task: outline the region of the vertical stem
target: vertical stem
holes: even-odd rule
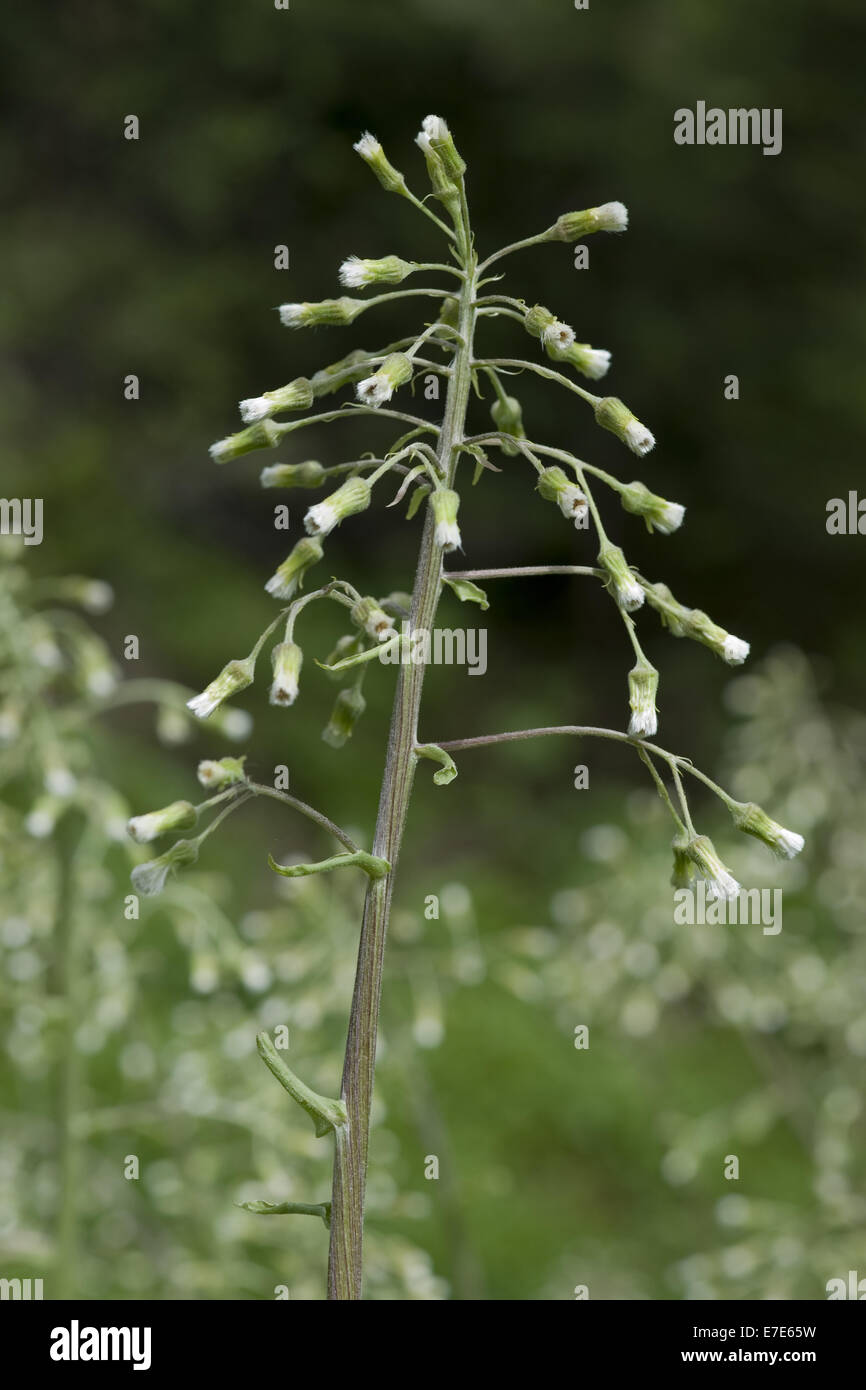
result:
[[[349,1300],[361,1298],[363,1221],[370,1111],[373,1093],[377,1031],[385,948],[394,877],[408,811],[416,763],[415,747],[425,668],[423,663],[408,662],[399,668],[372,854],[389,860],[393,870],[383,878],[369,883],[365,901],[342,1081],[342,1095],[348,1110],[348,1124],[336,1133],[328,1281],[329,1300]],[[477,266],[465,207],[457,227],[457,241],[466,275],[461,287],[458,327],[461,338],[453,362],[436,456],[451,483],[459,456],[456,446],[462,442],[470,393]],[[441,588],[442,554],[434,540],[435,520],[428,506],[417,565],[410,618],[411,629],[433,627]]]
[[[76,1045],[75,1032],[78,1021],[78,947],[76,927],[76,905],[74,901],[75,830],[68,815],[58,826],[58,866],[55,920],[56,928],[56,992],[62,1002],[63,1016],[59,1039],[59,1056],[57,1102],[57,1139],[59,1182],[57,1228],[56,1288],[53,1297],[61,1300],[73,1297],[76,1290],[76,1264],[78,1231],[77,1194],[79,1179],[79,1141],[76,1129],[80,1082],[80,1058]]]

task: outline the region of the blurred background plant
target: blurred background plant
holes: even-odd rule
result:
[[[52,15],[21,6],[3,16],[7,119],[0,136],[11,213],[0,226],[7,287],[0,310],[0,420],[6,496],[45,495],[45,542],[26,557],[35,582],[61,572],[104,574],[120,598],[99,623],[116,661],[127,632],[141,635],[140,680],[170,671],[192,686],[243,643],[264,610],[262,563],[284,558],[269,503],[239,466],[214,471],[205,446],[232,421],[226,402],[303,371],[309,354],[260,305],[331,292],[335,267],[349,253],[407,252],[417,245],[416,214],[407,206],[404,238],[359,170],[350,144],[369,126],[401,164],[420,111],[442,109],[468,161],[480,249],[521,237],[566,207],[623,197],[632,229],[613,249],[593,244],[589,273],[541,253],[527,270],[539,298],[614,352],[618,390],[656,432],[652,487],[688,505],[686,525],[665,543],[665,577],[752,642],[752,662],[719,700],[719,667],[689,645],[649,633],[648,655],[665,648],[665,741],[808,836],[802,862],[784,868],[784,930],[775,938],[748,927],[664,928],[668,836],[662,807],[636,787],[626,754],[537,744],[460,757],[460,801],[419,781],[387,968],[385,1038],[373,1166],[390,1178],[370,1213],[371,1295],[440,1294],[565,1299],[583,1282],[595,1297],[738,1297],[779,1288],[823,1298],[825,1281],[858,1267],[856,1172],[863,1170],[863,1121],[846,1087],[862,1095],[861,719],[837,708],[863,706],[860,538],[826,535],[825,503],[860,486],[866,404],[857,376],[864,356],[861,71],[864,10],[853,0],[823,6],[630,0],[580,13],[564,0],[413,1],[398,24],[391,5],[337,0],[252,15],[225,0],[182,7],[146,0],[132,11],[98,3]],[[272,1297],[276,1283],[319,1297],[326,1232],[316,1220],[271,1218],[248,1217],[231,1203],[257,1197],[321,1199],[325,1160],[252,1052],[258,1009],[277,990],[296,1011],[319,987],[277,973],[281,952],[313,947],[298,899],[279,899],[261,853],[313,855],[316,837],[253,806],[180,888],[195,887],[198,910],[159,904],[126,921],[128,850],[108,850],[109,886],[81,897],[88,948],[126,959],[127,985],[99,984],[101,1003],[134,989],[125,1024],[90,1023],[105,1041],[85,1056],[85,1108],[156,1107],[160,1119],[93,1131],[81,1177],[78,1284],[90,1297]],[[55,1076],[46,1041],[56,851],[23,826],[44,790],[38,764],[4,789],[3,874],[21,885],[3,896],[4,1070],[2,1272],[42,1275],[56,1231]],[[426,692],[431,735],[447,737],[567,719],[599,722],[622,702],[623,640],[606,618],[605,596],[557,579],[489,591],[487,678],[433,668]],[[369,832],[392,682],[377,672],[363,726],[339,756],[302,767],[295,754],[318,740],[334,689],[298,702],[291,744],[282,713],[257,704],[249,767],[263,781],[287,761],[297,794]],[[153,747],[152,715],[133,704],[90,729],[86,777],[116,785],[135,811],[191,792],[193,760],[218,754],[211,740]],[[506,469],[493,508],[484,492],[461,513],[468,565],[563,563],[562,540]],[[695,102],[784,108],[784,152],[675,147],[673,111]],[[360,531],[340,533],[340,572],[376,594],[401,584],[416,538],[392,513],[372,555]],[[329,1089],[343,1038],[299,1014],[291,1041]],[[428,1081],[406,1084],[403,1052],[440,975],[445,1032],[438,1046],[411,1048]],[[521,381],[527,427],[541,415],[566,449],[579,445],[571,403]],[[450,987],[451,928],[477,931],[488,973]],[[248,1102],[275,1115],[274,1143],[195,1110]],[[351,937],[324,972],[346,1016]],[[238,953],[263,958],[272,978],[257,992],[239,974]],[[629,557],[654,576],[653,539],[633,537]],[[706,801],[706,826],[722,853],[732,840]],[[437,1183],[423,1178],[428,1153],[451,1154]],[[322,435],[314,455],[335,464],[345,444]],[[574,1051],[573,1027],[595,1020],[589,1052]],[[141,1181],[122,1181],[124,1154],[142,1154]],[[590,761],[590,792],[573,789],[576,761]],[[721,1176],[725,1153],[741,1155],[739,1183]],[[484,176],[491,131],[501,136],[501,160]],[[140,140],[122,139],[128,112],[140,115]],[[338,932],[338,896],[316,908]],[[739,374],[740,400],[723,399],[726,373]],[[140,400],[123,399],[126,374],[139,375]],[[428,895],[440,894],[441,920],[422,917]],[[290,247],[290,270],[274,269],[275,245]],[[809,655],[773,654],[783,634]],[[756,845],[752,882],[771,882]],[[420,1135],[414,1097],[431,1095]],[[412,958],[431,960],[420,980],[407,974]]]

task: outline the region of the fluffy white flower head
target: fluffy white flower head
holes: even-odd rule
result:
[[[740,885],[737,881],[723,866],[713,876],[706,878],[707,890],[707,899],[712,900],[722,900],[729,901],[737,898],[740,891]]]
[[[725,637],[723,653],[724,660],[733,665],[740,665],[744,663],[750,652],[750,644],[746,641],[735,636],[729,634]]]
[[[242,420],[246,423],[254,423],[269,416],[272,409],[272,402],[265,396],[247,398],[240,401],[239,408]]]
[[[543,329],[542,340],[545,346],[550,346],[559,351],[566,351],[575,344],[575,334],[573,329],[567,324],[559,320],[555,320]]]
[[[662,508],[653,513],[652,519],[654,527],[665,535],[669,535],[681,526],[685,515],[685,508],[681,503],[665,502]]]
[[[216,710],[221,702],[209,688],[187,701],[187,706],[193,714],[200,718],[206,718]]]
[[[147,813],[130,819],[127,823],[127,831],[131,838],[138,843],[146,843],[158,838],[162,832],[161,819],[156,813]]]
[[[642,456],[648,453],[655,445],[655,438],[649,429],[636,419],[632,419],[625,427],[624,434],[624,441],[631,450],[638,456]]]
[[[304,522],[307,534],[327,536],[338,523],[339,518],[335,509],[329,501],[325,500],[310,507],[305,515]],[[268,589],[272,594],[276,591],[269,587],[273,581],[269,581]]]
[[[131,870],[131,882],[136,891],[145,896],[157,896],[164,888],[170,867],[170,862],[164,858],[160,858],[137,865]]]
[[[614,201],[603,204],[596,209],[597,224],[600,230],[612,232],[620,232],[626,230],[628,223],[628,211],[625,205],[619,201]]]
[[[462,538],[458,524],[453,521],[442,520],[437,523],[435,531],[435,541],[445,552],[451,552],[462,547]]]
[[[587,348],[581,355],[580,369],[587,377],[593,380],[601,379],[608,372],[611,362],[611,352],[605,349]]]
[[[570,484],[559,493],[557,502],[561,512],[568,519],[573,521],[577,529],[582,529],[584,520],[588,512],[587,502],[585,497],[577,486]]]
[[[631,737],[651,737],[657,734],[658,728],[658,719],[654,707],[650,704],[631,713],[628,732]]]
[[[634,612],[643,605],[645,597],[643,590],[636,580],[629,577],[618,582],[616,586],[616,593],[617,599],[623,609],[627,612]]]
[[[369,132],[364,132],[360,139],[354,144],[353,148],[362,158],[369,159],[373,158],[381,149],[380,144],[374,135]]]
[[[381,373],[376,373],[357,383],[356,394],[359,401],[363,403],[377,408],[391,399],[393,394],[393,386],[388,377]]]
[[[363,260],[357,256],[351,255],[341,265],[339,271],[340,282],[344,287],[355,289],[365,287],[371,283],[373,278],[370,272],[366,267]]]
[[[307,322],[307,314],[303,303],[285,303],[280,305],[278,310],[281,323],[285,326],[291,328],[300,328]]]
[[[776,849],[780,856],[786,858],[793,858],[803,850],[805,842],[804,837],[796,832],[788,830],[780,826],[778,830]]]

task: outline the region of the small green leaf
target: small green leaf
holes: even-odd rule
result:
[[[443,580],[454,592],[461,601],[468,601],[478,603],[484,612],[489,608],[489,602],[484,591],[470,580],[458,578],[450,578],[444,574]]]
[[[290,1095],[308,1114],[313,1121],[317,1137],[323,1137],[331,1130],[336,1130],[348,1123],[348,1113],[344,1102],[326,1097],[314,1092],[295,1075],[280,1056],[268,1034],[263,1032],[257,1035],[257,1045],[259,1053],[270,1071]]]
[[[253,1200],[234,1204],[241,1209],[253,1214],[269,1215],[298,1214],[317,1216],[323,1220],[326,1228],[330,1228],[330,1221],[331,1203],[311,1204],[285,1201],[287,1202],[274,1203],[262,1200]]]
[[[422,502],[432,490],[430,486],[426,485],[421,485],[417,487],[412,495],[406,515],[406,520],[411,520],[418,510]]]
[[[447,785],[458,775],[458,770],[453,760],[447,752],[436,745],[430,745],[416,746],[416,755],[442,764],[433,777],[434,784],[442,786]]]
[[[333,664],[329,664],[316,659],[316,664],[322,669],[329,672],[338,672],[373,660],[379,657],[381,653],[390,650],[402,641],[402,636],[399,632],[384,642],[368,648],[356,655],[345,658]]]
[[[345,867],[359,867],[372,879],[383,878],[392,868],[388,861],[359,850],[355,852],[336,855],[324,860],[313,863],[292,865],[279,865],[269,854],[268,859],[269,867],[275,872],[284,877],[291,878],[303,877]]]

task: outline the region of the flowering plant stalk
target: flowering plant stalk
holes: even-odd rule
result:
[[[240,402],[245,429],[212,445],[211,456],[219,464],[277,444],[308,425],[355,420],[359,414],[399,423],[404,432],[381,454],[326,467],[314,461],[270,465],[261,472],[262,486],[318,488],[333,478],[341,485],[305,512],[306,533],[264,586],[283,606],[244,659],[231,661],[189,706],[204,719],[253,682],[261,650],[279,627],[285,629],[272,654],[271,703],[289,707],[299,695],[303,651],[296,638],[297,621],[310,605],[325,600],[345,608],[351,629],[321,667],[348,678],[322,737],[336,748],[346,742],[365,706],[361,687],[373,661],[411,648],[413,633],[432,631],[444,585],[462,600],[489,606],[478,581],[562,573],[601,580],[625,627],[636,662],[628,675],[629,717],[626,729],[565,724],[434,743],[420,737],[419,720],[425,672],[423,659],[400,659],[372,851],[368,854],[324,814],[280,790],[251,782],[238,759],[201,763],[198,776],[215,794],[199,808],[180,802],[131,823],[139,840],[191,825],[212,808],[220,808],[209,827],[135,870],[136,885],[145,893],[159,891],[169,873],[196,859],[202,842],[235,808],[254,795],[270,795],[314,821],[340,844],[340,851],[316,863],[270,867],[289,878],[355,866],[368,877],[340,1095],[333,1100],[310,1091],[285,1064],[266,1034],[259,1037],[259,1052],[276,1078],[313,1119],[317,1134],[335,1136],[331,1202],[280,1203],[279,1213],[318,1214],[330,1229],[329,1298],[361,1297],[364,1190],[384,954],[395,873],[418,760],[436,762],[435,783],[446,786],[458,774],[452,753],[495,743],[545,736],[592,737],[623,743],[641,758],[672,818],[675,886],[705,881],[710,897],[736,896],[740,887],[692,819],[683,774],[698,779],[723,801],[738,828],[761,839],[780,856],[793,857],[804,842],[752,804],[737,802],[688,760],[648,741],[656,736],[658,674],[639,643],[634,614],[645,605],[655,610],[672,635],[699,641],[731,666],[744,662],[749,645],[635,571],[606,533],[594,491],[599,483],[663,537],[681,526],[685,508],[654,494],[640,481],[626,483],[565,450],[527,437],[521,403],[504,385],[510,374],[531,372],[572,393],[589,407],[596,421],[641,459],[654,447],[654,436],[619,398],[596,395],[576,379],[600,380],[610,368],[610,352],[577,341],[573,328],[546,308],[499,292],[494,265],[517,250],[547,243],[570,243],[594,232],[624,232],[628,213],[619,201],[560,216],[549,228],[479,260],[469,219],[464,164],[443,118],[428,116],[417,138],[433,191],[423,200],[412,193],[375,138],[366,133],[354,147],[385,189],[411,202],[443,235],[450,261],[409,261],[396,256],[346,259],[339,273],[345,290],[398,285],[421,270],[450,278],[447,289],[431,285],[280,306],[280,321],[290,329],[348,324],[378,304],[414,297],[433,300],[439,312],[416,333],[370,351],[358,349],[309,376]],[[538,493],[579,530],[595,531],[596,564],[478,570],[445,569],[444,556],[462,548],[459,480],[471,464],[473,484],[495,467],[487,453],[492,448],[532,470]],[[389,476],[400,480],[393,506],[412,489],[408,517],[426,508],[412,592],[374,599],[338,577],[302,596],[306,573],[323,558],[326,539],[342,522],[367,510]],[[488,318],[511,319],[538,343],[547,361],[479,355],[474,340]],[[446,384],[444,409],[438,423],[390,404],[419,371],[439,375]],[[485,384],[493,390],[489,427],[469,433],[466,422],[473,388],[479,397]],[[280,423],[274,417],[305,410],[345,386],[354,389],[355,401]],[[269,1204],[252,1203],[250,1210],[275,1215]],[[427,205],[431,195],[442,206],[442,218]]]

